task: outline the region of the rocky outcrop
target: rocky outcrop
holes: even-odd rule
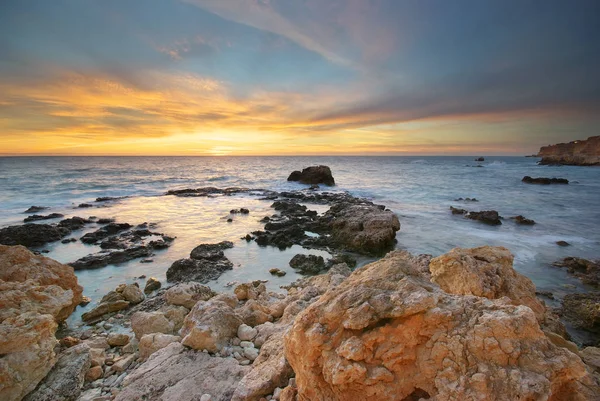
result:
[[[330,186],[335,186],[335,181],[332,175],[331,170],[328,166],[320,165],[318,166],[313,166],[305,168],[301,171],[293,171],[290,175],[287,180],[290,181],[298,181],[304,184],[324,184]]]
[[[188,259],[181,259],[174,262],[169,268],[166,273],[167,280],[170,282],[188,282],[193,281],[203,283],[216,279],[225,271],[233,268],[233,264],[224,256],[223,250],[230,248],[234,245],[230,241],[226,241],[216,244],[203,244],[193,249]]]
[[[23,220],[25,224],[26,223],[33,222],[33,221],[46,220],[64,217],[64,215],[62,214],[56,213],[52,213],[48,215],[39,215],[35,214],[27,217]]]
[[[600,136],[589,137],[587,140],[578,140],[567,143],[563,143],[541,147],[537,157],[543,157],[539,164],[548,165],[570,165],[589,166],[600,165]]]
[[[502,225],[501,218],[502,218],[497,211],[493,210],[487,211],[481,211],[477,212],[473,211],[468,213],[466,216],[469,219],[480,221],[486,224],[493,225]]]
[[[179,343],[175,342],[151,355],[148,361],[126,377],[124,381],[124,389],[116,396],[115,401],[146,400],[179,401],[198,401],[203,394],[210,394],[210,401],[229,401],[238,383],[251,368],[239,365],[235,359],[215,357],[208,354],[188,349]]]
[[[381,260],[357,270],[347,279],[328,291],[299,315],[285,338],[285,354],[296,375],[298,400],[354,400],[358,397],[366,399],[414,400],[421,398],[441,400],[454,399],[526,400],[541,399],[555,401],[567,399],[592,400],[597,389],[579,357],[564,348],[555,346],[540,329],[535,315],[529,307],[511,305],[506,298],[494,300],[475,296],[448,294],[425,278],[401,253],[393,252]]]
[[[322,256],[312,255],[297,254],[290,260],[289,265],[293,268],[298,270],[301,274],[308,275],[315,275],[325,269],[325,262]]]
[[[536,224],[534,220],[530,219],[527,218],[521,215],[516,216],[510,218],[513,220],[518,224],[521,225],[534,225]]]
[[[328,221],[333,241],[343,248],[365,254],[376,255],[381,254],[393,247],[396,241],[396,232],[400,230],[400,223],[397,216],[391,211],[376,205],[354,205],[336,204],[324,215],[323,220]]]
[[[82,289],[78,284],[72,268],[45,257],[34,255],[22,246],[9,247],[0,245],[0,400],[19,400],[35,388],[51,369],[56,361],[55,346],[57,342],[55,335],[57,323],[65,320],[82,300]]]
[[[554,266],[566,268],[569,274],[571,274],[579,278],[583,283],[599,287],[600,285],[600,261],[593,261],[581,258],[573,257],[568,257],[554,263]]]
[[[562,178],[547,178],[543,177],[533,178],[529,176],[525,176],[522,180],[522,182],[530,184],[539,184],[543,185],[558,184],[569,184],[569,180]]]
[[[600,334],[600,293],[594,292],[592,293],[583,293],[569,294],[565,296],[562,302],[561,313],[564,319],[575,327],[586,331],[596,336],[596,342],[590,345],[599,346],[600,342],[598,339]]]

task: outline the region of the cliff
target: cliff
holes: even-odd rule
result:
[[[567,143],[563,143],[541,147],[538,156],[543,158],[539,164],[548,165],[556,164],[565,165],[578,165],[583,166],[600,165],[600,136],[595,136],[584,140],[580,140]]]

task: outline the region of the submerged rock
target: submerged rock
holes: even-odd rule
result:
[[[522,180],[522,182],[532,184],[540,184],[544,185],[557,184],[567,184],[570,182],[566,179],[562,178],[547,178],[541,177],[537,178],[533,178],[529,176],[525,176]]]
[[[120,264],[135,259],[147,257],[152,254],[152,248],[148,246],[140,245],[128,249],[110,252],[108,253],[102,253],[92,254],[79,259],[76,261],[69,264],[76,270],[93,269],[101,268],[111,264]]]
[[[295,269],[299,270],[300,274],[311,275],[315,275],[325,269],[325,262],[322,256],[311,255],[297,254],[290,260],[289,265]]]
[[[285,338],[285,354],[295,373],[299,400],[355,400],[358,394],[365,399],[396,399],[400,400],[435,399],[496,399],[500,400],[541,399],[556,401],[567,399],[592,400],[597,388],[579,357],[566,349],[554,345],[540,329],[535,315],[529,307],[512,305],[503,299],[491,300],[483,297],[448,294],[429,281],[400,253],[393,252],[381,260],[357,270],[347,279],[328,291],[299,315]]]
[[[578,277],[583,283],[595,286],[600,286],[600,261],[591,261],[586,259],[574,257],[568,257],[554,263],[554,266],[563,267],[567,268],[568,273]]]
[[[324,184],[330,186],[335,186],[335,181],[332,175],[330,168],[327,166],[319,165],[321,166],[314,166],[308,167],[300,171],[295,171],[291,173],[287,180],[290,181],[298,181],[304,184]]]
[[[191,251],[190,256],[191,259],[204,260],[213,260],[215,261],[224,258],[223,250],[228,249],[233,247],[233,243],[229,241],[225,241],[215,244],[203,244],[198,246]]]

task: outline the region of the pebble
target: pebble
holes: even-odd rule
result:
[[[278,400],[279,400],[282,389],[278,387],[274,389],[273,396],[273,398],[271,399]]]
[[[236,337],[235,336],[232,340],[232,344],[235,346],[239,346],[241,342],[240,338]]]
[[[294,378],[290,378],[288,384],[291,387],[296,387],[296,379]]]
[[[239,361],[240,360],[244,359],[243,358],[240,354],[241,353],[235,352],[234,351],[233,356],[234,358]]]
[[[239,364],[243,366],[249,365],[250,363],[251,362],[247,359],[245,359],[239,362]]]
[[[241,341],[240,346],[243,348],[254,348],[254,343],[250,341]]]
[[[258,357],[259,353],[259,351],[255,348],[244,348],[244,356],[250,360],[253,361]]]
[[[212,399],[211,395],[209,394],[203,394],[200,399],[200,401],[211,401]]]
[[[237,336],[239,339],[245,342],[248,341],[248,342],[254,339],[258,333],[256,329],[249,326],[245,324],[243,324],[238,327]]]
[[[104,329],[109,330],[112,328],[113,328],[113,324],[108,323],[104,323],[103,326]]]

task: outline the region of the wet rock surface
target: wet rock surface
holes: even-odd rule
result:
[[[512,221],[513,219],[517,224],[522,225],[534,225],[536,224],[534,220],[530,219],[527,218],[521,215],[517,215],[519,216],[511,217]]]
[[[595,336],[595,340],[586,345],[600,346],[600,293],[596,292],[584,293],[569,294],[565,296],[562,302],[562,306],[559,312],[563,318],[573,325],[575,328],[582,329]]]
[[[7,245],[21,245],[29,247],[39,246],[51,242],[59,241],[71,232],[66,228],[56,226],[47,224],[24,224],[24,225],[4,227],[0,229],[0,244]]]
[[[502,225],[501,217],[496,210],[490,210],[488,211],[470,212],[465,216],[469,219],[479,221],[489,225]]]
[[[48,215],[39,215],[35,214],[27,217],[23,220],[25,223],[42,220],[46,220],[59,218],[64,217],[64,215],[59,213],[52,213]]]
[[[289,265],[295,269],[297,269],[301,274],[308,275],[315,275],[325,269],[325,262],[322,256],[311,255],[297,254],[290,260]]]
[[[321,166],[313,166],[305,168],[301,171],[295,171],[291,173],[287,180],[290,181],[298,181],[304,184],[324,184],[330,186],[335,186],[335,181],[332,175],[331,170],[328,166],[319,165]]]
[[[598,287],[600,286],[600,261],[593,261],[581,258],[573,257],[568,257],[554,263],[553,265],[559,267],[566,268],[568,273],[578,277],[583,283]]]
[[[233,264],[224,256],[223,250],[234,246],[231,242],[225,241],[217,244],[203,244],[193,249],[188,259],[181,259],[174,262],[169,268],[166,273],[167,280],[170,282],[185,282],[192,281],[204,283],[217,278],[225,271],[233,268]]]
[[[562,178],[547,178],[543,177],[533,178],[529,176],[525,176],[522,180],[522,182],[530,184],[539,184],[543,185],[558,184],[569,184],[569,180]]]

